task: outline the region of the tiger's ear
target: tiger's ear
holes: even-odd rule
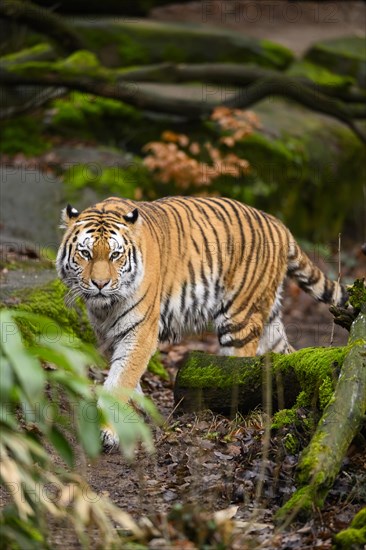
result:
[[[70,226],[73,222],[79,215],[79,211],[75,208],[68,204],[65,209],[62,210],[61,217],[61,227],[66,228]]]
[[[124,220],[128,222],[129,223],[134,224],[138,218],[139,214],[139,212],[137,208],[136,208],[124,216],[123,215]]]

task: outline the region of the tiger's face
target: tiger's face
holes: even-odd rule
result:
[[[80,214],[77,210],[68,206],[63,213],[63,219],[67,229],[65,236],[58,252],[56,263],[59,276],[70,289],[70,299],[80,295],[87,303],[97,306],[107,306],[119,300],[127,297],[134,289],[142,271],[141,256],[134,241],[135,225],[138,215],[137,209],[120,218],[107,212],[103,212],[99,215],[92,212],[90,208]]]

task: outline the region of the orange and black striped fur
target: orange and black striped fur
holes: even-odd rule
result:
[[[298,284],[316,299],[328,303],[343,304],[347,298],[345,289],[325,276],[308,258],[282,223],[271,215],[226,198],[170,197],[151,202],[139,202],[111,197],[80,213],[69,205],[63,214],[66,231],[57,256],[57,266],[60,277],[71,289],[70,294],[83,297],[102,349],[111,360],[111,369],[104,385],[112,392],[118,392],[118,387],[139,388],[139,381],[159,340],[177,340],[184,328],[199,329],[209,321],[214,322],[223,354],[250,356],[270,350],[287,353],[290,349],[281,319],[281,296],[284,279],[287,275],[297,280]],[[107,432],[105,444],[113,444],[113,434]]]

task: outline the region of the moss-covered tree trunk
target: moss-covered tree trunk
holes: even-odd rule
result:
[[[197,352],[190,353],[179,369],[174,390],[175,402],[179,411],[194,411],[209,409],[222,414],[233,414],[238,410],[244,414],[262,404],[263,375],[265,362],[269,360],[273,378],[273,410],[292,407],[295,403],[299,393],[303,391],[303,398],[307,395],[309,406],[316,396],[322,409],[331,397],[338,375],[339,369],[348,348],[307,348],[288,355],[272,354],[265,356],[246,358],[226,357]]]
[[[358,432],[366,414],[366,303],[351,328],[349,343],[351,349],[345,357],[334,395],[325,410],[309,446],[305,449],[299,462],[297,478],[300,487],[277,515],[278,522],[288,522],[298,516],[309,516],[314,506],[322,507],[327,494],[332,485],[339,471],[343,459],[352,440]]]

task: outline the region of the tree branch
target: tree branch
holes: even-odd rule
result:
[[[38,6],[29,1],[25,2],[21,0],[0,0],[0,16],[18,23],[23,24],[40,33],[49,37],[57,43],[58,48],[67,53],[71,53],[84,47],[83,43],[78,34],[63,18],[50,12],[49,10]]]
[[[220,105],[244,109],[269,96],[280,96],[289,98],[315,111],[335,118],[346,125],[366,144],[366,135],[355,123],[351,116],[365,114],[355,105],[351,108],[346,104],[336,99],[329,97],[291,77],[276,73],[259,79],[245,88],[239,89],[232,99],[222,102],[210,102],[204,99],[199,100],[171,97],[148,89],[139,83],[148,80],[152,82],[160,82],[167,78],[174,78],[179,81],[191,81],[195,72],[194,66],[155,65],[128,71],[108,69],[97,64],[97,60],[90,66],[73,64],[70,58],[56,63],[24,64],[7,68],[2,66],[0,75],[4,85],[39,85],[64,87],[102,96],[121,100],[138,108],[183,116],[188,119],[195,120],[210,113],[215,106]],[[268,74],[267,70],[250,70],[241,72],[241,83],[259,74]],[[218,73],[222,76],[224,71],[223,67],[219,64]],[[210,69],[211,79],[215,67],[214,63]],[[85,52],[91,57],[91,52]]]

